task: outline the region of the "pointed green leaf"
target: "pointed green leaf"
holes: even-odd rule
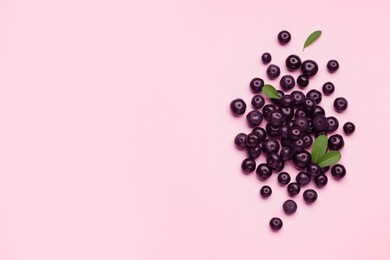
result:
[[[314,163],[318,163],[320,159],[326,152],[328,144],[328,139],[326,135],[320,134],[313,143],[312,148],[312,162]]]
[[[277,91],[272,85],[267,84],[263,86],[262,91],[265,95],[269,97],[269,98],[280,99],[281,97],[280,95]]]
[[[320,158],[318,164],[320,167],[324,167],[332,165],[337,163],[341,158],[341,153],[338,151],[330,151]]]
[[[321,36],[322,32],[321,30],[317,30],[319,31],[315,31],[309,35],[309,36],[306,40],[304,44],[303,50],[308,46],[318,39]]]

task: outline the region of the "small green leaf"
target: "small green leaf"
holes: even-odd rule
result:
[[[317,30],[319,31],[315,31],[309,35],[309,36],[306,40],[304,44],[303,50],[308,46],[318,39],[321,36],[322,32],[321,30]]]
[[[318,164],[320,167],[324,167],[332,165],[337,163],[341,158],[341,153],[338,151],[330,151],[320,158]]]
[[[328,139],[326,135],[325,135],[322,134],[317,137],[312,146],[312,162],[314,163],[318,163],[320,159],[326,152],[327,151]]]
[[[269,97],[269,98],[280,99],[281,97],[280,95],[277,91],[272,85],[267,84],[263,86],[262,91],[265,95]]]

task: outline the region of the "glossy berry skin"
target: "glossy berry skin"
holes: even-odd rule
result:
[[[294,122],[294,126],[296,126],[300,127],[303,132],[307,131],[309,127],[309,122],[307,118],[305,117],[295,117]]]
[[[302,139],[304,143],[304,148],[306,149],[310,148],[313,142],[313,140],[312,136],[309,135],[309,134],[305,134],[307,135],[302,136]]]
[[[291,146],[295,152],[299,152],[298,153],[303,151],[304,149],[304,143],[303,139],[300,138],[298,139],[294,141],[293,140]]]
[[[299,91],[294,91],[289,94],[293,97],[294,101],[294,106],[301,106],[303,103],[305,99],[305,96],[303,92]]]
[[[249,126],[251,127],[255,127],[260,125],[263,119],[263,116],[261,112],[257,110],[253,110],[247,114],[246,118]]]
[[[297,208],[297,206],[296,202],[290,199],[288,200],[286,200],[283,204],[283,209],[286,214],[290,215],[296,212]]]
[[[230,104],[230,107],[233,114],[237,116],[244,114],[246,110],[246,102],[245,104],[244,100],[238,98],[238,99],[233,100]]]
[[[355,125],[351,122],[346,122],[343,127],[343,130],[346,135],[348,135],[352,134],[355,130]]]
[[[320,106],[316,106],[313,112],[312,113],[313,118],[315,115],[321,115],[325,116],[325,112],[324,108]]]
[[[264,185],[260,190],[260,194],[263,198],[267,198],[272,194],[272,190],[270,186],[266,185]]]
[[[300,68],[302,62],[301,61],[300,57],[296,55],[289,55],[286,60],[286,66],[289,71],[294,71]]]
[[[300,86],[302,88],[306,88],[309,84],[309,77],[305,75],[299,75],[297,79],[297,83],[299,87]]]
[[[313,89],[309,91],[308,91],[306,95],[306,97],[313,100],[318,104],[320,103],[322,99],[322,95],[320,91]]]
[[[265,105],[262,110],[263,114],[263,115],[267,120],[269,115],[272,111],[276,110],[276,107],[274,105],[270,104],[266,105]]]
[[[258,158],[261,154],[261,147],[257,146],[258,147],[247,148],[247,151],[248,157],[253,159]]]
[[[253,128],[251,133],[255,134],[259,137],[259,141],[260,143],[264,141],[265,140],[267,136],[266,132],[263,128],[259,127],[254,127],[256,128]]]
[[[326,173],[328,170],[329,172],[330,166],[325,166],[327,167],[321,167],[321,173]]]
[[[303,196],[304,200],[308,203],[312,203],[316,201],[318,197],[318,195],[316,191],[312,189],[308,189],[303,192]]]
[[[278,127],[282,126],[285,121],[285,120],[284,116],[280,110],[275,110],[271,112],[268,117],[269,123],[270,125],[274,127]]]
[[[309,175],[305,172],[299,172],[296,177],[296,181],[301,187],[306,185],[310,183],[311,179]]]
[[[286,125],[282,125],[284,126],[279,127],[279,136],[282,138],[289,138],[288,133],[289,127]]]
[[[333,93],[335,91],[335,87],[333,83],[331,82],[327,82],[323,84],[322,89],[322,90],[325,95],[329,95]]]
[[[250,85],[251,91],[254,93],[259,93],[261,92],[264,85],[264,80],[260,78],[255,78],[251,80]]]
[[[306,113],[311,114],[313,112],[314,112],[316,106],[316,102],[313,100],[309,98],[306,98],[302,106],[305,112],[308,112]]]
[[[327,118],[325,116],[318,114],[316,115],[315,115],[312,121],[314,131],[318,133],[322,132],[326,132],[328,130],[329,124]]]
[[[267,164],[263,163],[259,164],[256,170],[256,175],[262,180],[268,179],[272,174],[272,170]]]
[[[344,141],[342,136],[338,134],[333,134],[335,135],[330,136],[328,140],[328,146],[330,150],[339,150],[343,148],[344,146]]]
[[[265,64],[269,64],[267,63],[271,62],[272,58],[271,54],[267,52],[265,53],[263,53],[261,57],[261,59],[264,65]]]
[[[268,136],[273,137],[278,137],[280,136],[279,132],[279,128],[278,127],[274,127],[269,123],[267,123],[266,126],[266,131]]]
[[[315,177],[319,176],[321,173],[321,168],[318,164],[312,163],[308,165],[307,169],[307,173],[309,176],[314,178]]]
[[[300,107],[296,109],[295,113],[295,117],[308,117],[308,113],[303,110],[304,109]]]
[[[328,179],[326,175],[325,174],[322,174],[318,175],[318,176],[314,178],[314,181],[317,187],[321,188],[325,186],[326,186],[326,185],[328,181]]]
[[[292,90],[290,89],[294,88],[295,84],[295,79],[290,75],[284,75],[280,80],[280,85],[283,90]]]
[[[289,128],[288,132],[288,136],[291,141],[295,141],[299,139],[302,135],[302,131],[301,128],[297,127],[298,126],[294,126],[290,128]]]
[[[241,165],[242,170],[246,173],[250,173],[254,171],[256,169],[256,165],[255,161],[251,158],[247,158],[245,159],[244,159]]]
[[[332,166],[331,172],[332,176],[333,176],[337,179],[339,179],[343,178],[346,174],[346,170],[344,166],[340,164],[334,164],[336,165]]]
[[[306,76],[311,77],[317,74],[318,70],[318,66],[316,62],[312,60],[307,60],[303,62],[302,62],[301,66],[301,70],[302,74]]]
[[[288,161],[292,159],[294,152],[295,152],[293,148],[289,146],[285,146],[287,147],[283,147],[280,152],[280,157],[282,161]]]
[[[271,219],[269,223],[271,228],[273,231],[277,231],[281,229],[283,225],[283,223],[281,219],[276,217],[275,217]]]
[[[293,161],[295,165],[299,168],[303,169],[307,167],[311,162],[311,155],[310,153],[306,151],[301,151],[303,152],[295,153],[293,156]]]
[[[282,161],[280,157],[277,153],[269,153],[266,158],[266,162],[269,167],[274,170],[278,168],[280,165]]]
[[[341,112],[347,109],[348,105],[348,101],[344,98],[342,97],[338,97],[340,98],[336,98],[333,105],[334,105],[334,107],[337,112]]]
[[[285,165],[284,161],[281,161],[278,166],[274,169],[276,172],[279,172],[283,170]]]
[[[278,183],[282,185],[286,185],[290,182],[291,178],[289,174],[286,172],[282,172],[278,174]]]
[[[288,193],[290,196],[294,196],[298,194],[299,194],[300,190],[300,187],[298,183],[294,182],[293,182],[289,184],[288,183],[287,189]]]
[[[251,101],[252,106],[257,109],[259,109],[263,107],[265,103],[265,100],[263,96],[259,95],[255,95],[255,97],[254,95]]]
[[[294,114],[294,109],[290,107],[280,107],[280,111],[281,111],[286,120],[291,120],[293,118]]]
[[[266,154],[273,153],[277,153],[279,150],[280,146],[279,142],[275,139],[271,138],[267,139],[262,143],[262,151]]]
[[[276,65],[272,64],[270,65],[269,65],[266,71],[268,78],[272,80],[278,78],[280,75],[280,68]]]
[[[290,95],[283,95],[285,96],[281,97],[280,102],[280,106],[285,107],[293,107],[294,105],[294,98]]]
[[[328,71],[332,73],[338,70],[339,69],[339,65],[338,61],[334,60],[329,60],[327,64],[327,67]]]
[[[246,148],[246,141],[247,135],[244,133],[240,133],[235,137],[234,142],[237,148],[242,149]]]
[[[251,133],[247,135],[246,142],[246,147],[250,148],[257,147],[259,144],[260,143],[259,136],[254,133]]]
[[[289,43],[291,39],[291,35],[288,31],[284,30],[279,33],[277,38],[278,38],[279,43],[283,45]]]
[[[328,125],[328,132],[332,132],[338,129],[339,125],[339,120],[338,122],[337,118],[333,117],[327,117]]]

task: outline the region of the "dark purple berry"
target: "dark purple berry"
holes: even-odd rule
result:
[[[280,98],[283,97],[285,93],[281,90],[277,90],[278,94],[279,92],[280,97],[279,99],[273,98],[271,98],[272,103],[278,105],[280,104]]]
[[[288,183],[287,189],[288,193],[290,196],[294,196],[298,194],[299,194],[300,190],[300,187],[298,183],[294,182],[293,182],[289,184]]]
[[[250,127],[254,127],[259,126],[263,119],[263,116],[261,112],[257,110],[253,110],[247,114],[246,118],[248,123]]]
[[[333,176],[337,179],[339,179],[343,178],[346,174],[346,170],[344,166],[340,164],[334,164],[336,165],[332,166],[331,172],[332,176]]]
[[[317,115],[321,115],[325,116],[325,112],[324,108],[320,106],[316,106],[313,112],[312,113],[313,116]]]
[[[332,116],[327,118],[328,124],[328,132],[332,132],[338,129],[339,125],[339,124],[338,120],[334,117],[333,118]]]
[[[297,83],[299,87],[300,86],[302,88],[306,88],[309,84],[309,77],[305,75],[299,75],[297,79]]]
[[[305,112],[309,113],[309,114],[313,112],[314,112],[316,106],[316,102],[313,100],[309,98],[306,98],[302,106]]]
[[[266,132],[263,128],[259,127],[254,127],[256,128],[253,128],[251,133],[255,134],[259,137],[259,141],[260,143],[264,141],[265,140],[267,136]]]
[[[307,76],[310,77],[314,76],[318,71],[318,66],[316,62],[312,60],[307,60],[303,62],[302,62],[301,66],[301,70],[302,74]]]
[[[250,83],[250,87],[253,93],[259,93],[261,92],[264,85],[264,80],[260,78],[256,78],[252,79]]]
[[[295,117],[294,122],[294,126],[296,126],[300,127],[303,132],[307,131],[309,127],[309,122],[307,118],[305,117]]]
[[[279,172],[283,170],[285,165],[284,161],[280,161],[280,162],[274,170],[277,172]]]
[[[256,96],[253,96],[251,103],[254,108],[259,109],[263,107],[265,103],[265,100],[263,96],[259,95],[254,95]]]
[[[285,213],[289,215],[295,213],[297,209],[297,205],[296,202],[290,199],[288,200],[286,200],[283,204],[283,209]]]
[[[321,173],[321,168],[318,164],[312,163],[308,165],[307,169],[307,173],[309,176],[314,178],[315,177],[319,176]]]
[[[274,170],[277,169],[282,161],[280,157],[277,153],[269,153],[266,158],[266,162],[269,167]]]
[[[287,161],[292,159],[294,152],[295,152],[293,148],[289,146],[285,146],[287,147],[283,147],[280,152],[280,157],[282,161]]]
[[[325,95],[329,95],[333,93],[335,91],[335,87],[333,83],[331,82],[327,82],[323,84],[322,88],[323,92]]]
[[[246,141],[247,135],[244,133],[240,133],[235,137],[234,142],[237,148],[242,149],[246,148]]]
[[[256,170],[256,175],[262,180],[264,180],[268,178],[272,175],[272,170],[267,164],[263,163],[262,163],[260,164],[259,164]]]
[[[307,134],[303,136],[302,135],[302,139],[304,143],[304,148],[306,149],[310,148],[313,142],[313,138],[308,134]]]
[[[286,62],[286,67],[287,67],[289,71],[294,71],[300,68],[302,62],[301,61],[300,57],[296,55],[291,55],[287,57]]]
[[[294,109],[290,107],[280,107],[280,110],[284,116],[286,120],[291,120],[293,118],[294,114]]]
[[[283,45],[289,43],[291,39],[291,35],[288,31],[284,30],[279,33],[277,38],[278,38],[279,43]]]
[[[308,113],[303,110],[304,109],[300,107],[296,109],[295,113],[295,117],[308,117]]]
[[[328,146],[330,150],[339,150],[343,148],[344,146],[344,141],[342,136],[338,134],[333,134],[335,135],[330,136],[328,140]]]
[[[285,95],[281,97],[280,102],[280,106],[285,107],[293,107],[294,105],[294,98],[290,95]]]
[[[284,126],[279,127],[279,136],[282,138],[288,138],[288,133],[289,127],[286,125],[282,125]]]
[[[303,92],[299,91],[294,91],[289,94],[293,97],[294,101],[294,106],[301,106],[303,103],[305,99],[305,96]]]
[[[278,179],[277,177],[279,184],[283,185],[287,185],[290,181],[291,179],[290,175],[286,172],[282,172],[278,174]]]
[[[325,166],[327,167],[321,167],[321,173],[326,173],[330,168],[330,166]]]
[[[246,109],[246,104],[243,100],[238,98],[238,99],[233,100],[230,104],[231,111],[232,111],[234,115],[241,115],[245,113]]]
[[[302,131],[300,127],[294,126],[290,128],[289,128],[288,132],[288,136],[290,140],[295,141],[299,139],[302,135]]]
[[[280,68],[276,65],[272,64],[270,65],[269,65],[266,72],[267,72],[267,74],[268,78],[272,80],[278,78],[280,74]]]
[[[281,219],[276,217],[275,217],[271,219],[269,225],[270,223],[270,226],[273,231],[277,231],[281,229],[283,225],[283,223]]]
[[[268,136],[273,137],[278,137],[280,136],[279,132],[279,128],[278,127],[274,127],[269,123],[267,123],[266,126],[266,131]]]
[[[279,143],[276,139],[270,138],[268,139],[266,139],[262,144],[262,151],[266,154],[272,153],[276,153],[278,152],[280,147]]]
[[[271,126],[275,127],[279,127],[284,124],[285,120],[284,116],[280,110],[275,110],[271,112],[268,117],[269,123]]]
[[[318,176],[314,178],[314,181],[317,187],[321,188],[325,186],[327,184],[328,180],[327,176],[323,174],[322,174],[318,175]]]
[[[266,105],[265,105],[262,110],[263,114],[263,115],[267,120],[269,115],[272,111],[276,110],[276,107],[274,105],[270,104]]]
[[[311,180],[309,175],[305,172],[299,172],[296,177],[296,181],[300,186],[304,186],[310,183]]]
[[[283,90],[291,90],[295,85],[295,79],[290,75],[286,75],[282,77],[280,81],[280,85]]]
[[[258,158],[261,154],[261,147],[258,146],[256,147],[247,148],[247,153],[249,158],[254,158],[252,159]]]
[[[251,133],[247,135],[246,142],[246,146],[250,148],[252,148],[258,146],[260,143],[259,136],[254,133]]]
[[[246,173],[250,173],[254,171],[256,169],[256,165],[255,161],[251,158],[247,158],[245,159],[244,159],[241,165],[242,170]]]
[[[346,122],[343,127],[343,130],[346,135],[348,135],[352,134],[355,130],[355,125],[351,122]]]
[[[339,68],[339,63],[335,60],[329,60],[327,64],[327,67],[328,71],[332,73],[338,70]]]
[[[316,104],[319,104],[320,103],[322,99],[322,95],[320,91],[313,89],[309,91],[308,91],[306,95],[307,98],[314,100]]]
[[[298,139],[294,141],[293,140],[291,146],[295,152],[299,152],[298,153],[303,151],[304,150],[304,146],[305,146],[304,142],[302,138],[300,138]]]
[[[295,165],[299,168],[305,169],[303,168],[305,168],[310,164],[311,160],[311,155],[310,153],[306,151],[301,151],[303,152],[295,153],[293,156],[293,161]]]
[[[334,108],[335,108],[337,112],[341,112],[347,109],[348,105],[348,101],[344,98],[342,97],[338,97],[340,98],[336,98],[334,102]]]
[[[267,198],[272,194],[272,190],[270,186],[264,185],[260,190],[260,194],[263,198]]]
[[[326,132],[328,130],[329,124],[327,118],[325,116],[318,114],[316,115],[315,115],[312,121],[313,127],[315,132]]]
[[[308,189],[304,191],[303,196],[304,200],[308,203],[312,203],[316,201],[318,197],[317,192],[315,190],[311,189]]]
[[[267,52],[265,53],[263,53],[261,57],[261,59],[264,65],[265,64],[269,64],[267,63],[271,62],[272,58],[271,54]]]

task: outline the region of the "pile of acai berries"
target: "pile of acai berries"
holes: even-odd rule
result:
[[[290,75],[283,75],[280,79],[279,84],[282,90],[274,90],[274,95],[266,94],[264,86],[274,88],[266,83],[260,78],[255,78],[250,81],[250,88],[254,95],[251,101],[252,110],[246,114],[246,121],[253,130],[249,133],[240,133],[235,137],[234,142],[237,148],[243,150],[247,153],[247,158],[242,161],[241,168],[245,174],[255,172],[260,180],[267,180],[273,172],[278,174],[277,180],[280,185],[286,186],[288,195],[293,197],[299,194],[301,189],[313,180],[317,188],[321,188],[327,184],[328,178],[326,174],[329,170],[334,178],[341,179],[346,175],[346,168],[341,164],[321,164],[328,166],[321,167],[319,161],[313,159],[315,151],[311,149],[317,137],[323,136],[326,142],[325,147],[321,148],[319,139],[318,150],[324,149],[323,154],[327,151],[338,151],[344,147],[343,135],[332,133],[339,128],[339,120],[331,115],[327,117],[324,108],[320,105],[323,97],[331,95],[335,89],[335,85],[331,82],[327,82],[322,85],[322,92],[313,88],[305,93],[298,90],[293,90],[296,84],[300,89],[307,89],[311,78],[316,75],[319,69],[318,64],[312,60],[301,61],[300,57],[293,54],[286,58],[285,65],[290,72],[301,71],[296,79]],[[264,53],[261,57],[262,64],[267,65],[266,74],[270,80],[277,80],[281,73],[280,67],[271,63],[272,58],[270,53]],[[236,116],[244,115],[248,109],[244,100],[238,98],[230,102],[231,112]],[[336,97],[333,102],[334,110],[340,113],[347,109],[348,103],[344,97]],[[283,203],[282,208],[287,215],[294,214],[297,209],[297,204],[294,200],[290,199]],[[303,193],[303,199],[308,204],[315,202],[318,196],[314,189],[306,189]],[[291,41],[291,34],[285,30],[278,34],[278,41],[282,46]],[[299,171],[294,177],[283,170],[288,160],[292,162]],[[272,230],[282,229],[283,223],[279,217],[273,217],[269,223]],[[333,73],[339,69],[339,63],[335,60],[329,60],[326,65],[328,72]],[[352,134],[356,126],[350,122],[345,122],[342,129],[346,135]],[[265,185],[260,190],[260,195],[264,198],[271,196],[272,190],[270,186]],[[256,164],[256,160],[263,153],[266,163]],[[265,129],[259,126],[265,119]]]

